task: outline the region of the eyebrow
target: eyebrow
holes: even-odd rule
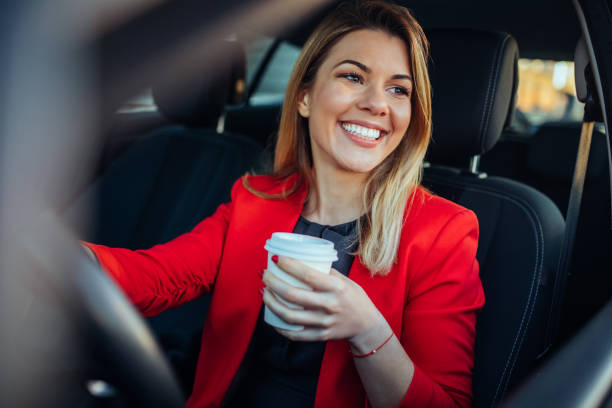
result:
[[[367,73],[371,73],[371,69],[365,65],[357,61],[349,59],[345,59],[334,66],[334,68],[346,63],[351,64],[356,66],[362,70]],[[396,74],[391,77],[393,79],[406,79],[411,81],[413,80],[411,76],[406,74]]]

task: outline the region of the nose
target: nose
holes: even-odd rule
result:
[[[388,104],[385,93],[384,89],[377,87],[371,85],[366,88],[363,93],[358,103],[359,109],[366,111],[375,116],[379,116],[383,117],[388,115]]]

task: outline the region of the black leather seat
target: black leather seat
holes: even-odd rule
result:
[[[531,185],[526,167],[529,145],[532,135],[528,134],[515,132],[511,130],[507,130],[502,133],[499,141],[494,146],[486,155],[481,156],[479,170],[490,175],[505,177]]]
[[[566,338],[597,312],[612,295],[612,258],[609,253],[612,243],[612,234],[610,230],[610,201],[603,198],[610,197],[609,168],[605,133],[595,130],[593,134],[588,165],[586,173],[572,261],[562,323],[562,337]],[[561,123],[553,122],[541,125],[536,132],[529,140],[526,158],[523,168],[523,181],[541,191],[551,198],[565,215],[567,209],[580,136],[581,123]]]
[[[94,225],[84,238],[101,244],[135,249],[149,247],[155,244],[168,241],[189,230],[202,219],[213,213],[219,204],[228,200],[230,189],[234,181],[246,172],[261,165],[263,151],[261,145],[242,135],[217,131],[218,122],[225,110],[226,103],[234,98],[234,84],[242,78],[234,72],[244,72],[244,57],[238,57],[232,68],[192,83],[169,86],[154,86],[152,91],[157,108],[171,123],[150,132],[110,163],[104,172],[76,202],[71,211],[90,203],[95,203]],[[226,42],[225,46],[237,54],[238,43]]]
[[[253,106],[249,105],[233,106],[228,108],[225,118],[225,129],[229,131],[246,135],[260,143],[272,152],[273,150],[280,121],[282,106],[281,104],[273,104],[269,105],[263,105]]]
[[[176,88],[154,88],[153,93],[158,109],[172,123],[148,134],[114,160],[105,171],[72,206],[69,211],[81,211],[94,203],[93,228],[81,239],[105,245],[135,249],[147,248],[159,243],[166,242],[191,229],[200,221],[214,212],[218,205],[229,200],[232,183],[249,170],[260,168],[263,148],[249,137],[215,130],[227,102],[233,98],[233,87],[237,78],[232,72],[245,72],[236,67],[200,81]],[[200,335],[208,307],[209,297],[202,297],[173,310],[169,310],[148,320],[171,360],[184,387],[185,393],[190,393],[200,344]],[[236,63],[244,65],[244,59],[238,59]]]
[[[484,309],[478,317],[473,388],[474,392],[473,407],[490,407],[500,402],[509,389],[527,375],[550,346],[548,320],[559,310],[551,303],[558,278],[557,266],[565,222],[556,206],[548,197],[527,185],[500,177],[489,177],[478,171],[478,158],[494,146],[512,113],[516,89],[518,49],[515,41],[508,34],[467,30],[433,30],[427,33],[431,43],[432,61],[430,69],[433,89],[433,140],[427,159],[430,164],[425,170],[424,184],[434,192],[473,210],[477,215],[480,227],[479,246],[477,256],[486,299]]]

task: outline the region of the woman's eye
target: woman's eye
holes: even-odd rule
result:
[[[359,74],[353,73],[350,73],[346,74],[342,74],[341,76],[352,82],[357,83],[363,83],[363,79],[362,78]]]
[[[391,93],[395,94],[396,95],[405,95],[407,96],[409,94],[407,89],[402,87],[396,86],[390,88]]]

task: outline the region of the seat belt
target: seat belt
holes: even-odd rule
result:
[[[558,266],[559,278],[554,284],[552,309],[548,325],[547,335],[546,350],[543,354],[554,344],[559,335],[561,317],[567,282],[571,272],[572,257],[582,198],[584,184],[595,121],[604,121],[596,90],[591,65],[588,58],[584,37],[581,37],[576,48],[575,61],[575,71],[577,96],[580,101],[585,103],[583,122],[570,193],[567,211],[565,220],[566,224]],[[584,72],[584,77],[578,74]]]

